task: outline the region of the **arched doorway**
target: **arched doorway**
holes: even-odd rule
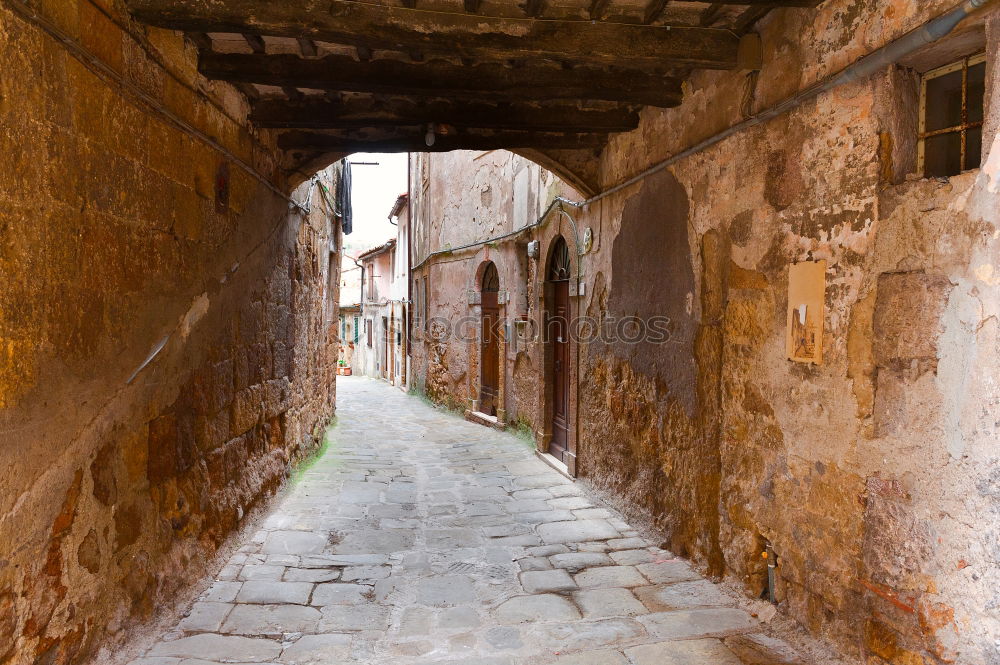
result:
[[[499,277],[496,265],[489,261],[483,273],[481,285],[481,347],[480,370],[481,374],[480,389],[480,412],[492,416],[498,416],[500,362],[499,343],[500,336]]]
[[[569,291],[571,271],[570,253],[565,239],[559,236],[554,242],[549,258],[546,277],[546,287],[548,298],[546,333],[551,350],[551,362],[548,369],[548,380],[551,390],[547,392],[550,401],[549,406],[551,438],[548,453],[569,467],[576,454],[569,435],[570,411],[570,349],[569,338],[570,310]]]

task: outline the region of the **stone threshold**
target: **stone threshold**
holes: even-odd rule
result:
[[[553,456],[547,453],[544,453],[536,449],[535,452],[536,456],[560,474],[570,480],[575,481],[576,480],[570,473],[567,465]]]
[[[496,416],[492,416],[478,411],[466,410],[465,413],[465,420],[476,423],[499,430],[504,430],[506,425],[500,421]]]

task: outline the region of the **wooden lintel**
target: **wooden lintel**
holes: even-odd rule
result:
[[[464,66],[438,61],[416,64],[386,59],[358,62],[349,56],[333,55],[307,60],[291,54],[256,55],[207,53],[199,58],[199,71],[209,79],[247,82],[256,84],[354,92],[393,94],[423,97],[447,97],[488,100],[544,100],[551,99],[602,100],[663,107],[676,107],[682,99],[681,81],[677,78],[618,68],[578,67],[568,70],[545,64],[525,64],[515,69],[492,63]]]
[[[659,70],[675,65],[722,69],[735,69],[738,38],[727,30],[687,26],[652,26],[577,20],[547,20],[488,17],[463,13],[439,13],[346,0],[285,0],[278,2],[259,0],[127,0],[128,7],[139,21],[164,28],[190,31],[243,33],[313,39],[347,45],[407,52],[416,49],[428,54],[495,60],[514,57],[646,67]],[[798,4],[813,0],[787,0]]]
[[[630,106],[605,104],[603,108],[586,107],[564,102],[495,103],[453,100],[416,100],[408,98],[374,98],[369,96],[346,99],[334,103],[323,99],[312,99],[296,102],[272,99],[262,100],[254,105],[250,119],[259,127],[287,129],[349,129],[353,128],[414,126],[441,123],[463,128],[545,131],[550,132],[614,132],[629,131],[639,126],[638,112]]]
[[[432,145],[427,146],[426,131],[416,131],[387,138],[372,139],[348,134],[327,134],[297,131],[289,131],[278,136],[278,147],[289,152],[435,152],[457,150],[486,150],[527,148],[560,149],[599,148],[606,144],[607,136],[603,134],[565,134],[522,132],[498,132],[488,135],[435,135]]]

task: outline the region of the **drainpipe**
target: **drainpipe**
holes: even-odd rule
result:
[[[360,270],[361,280],[359,299],[359,313],[364,314],[364,304],[365,270],[362,264],[358,263],[357,259],[348,255],[348,256],[352,261]]]
[[[767,542],[766,549],[764,554],[767,562],[767,591],[768,599],[771,604],[776,604],[775,591],[777,558],[770,542]]]
[[[797,108],[807,101],[842,85],[867,78],[889,65],[893,64],[922,47],[939,40],[953,31],[959,23],[975,11],[991,3],[995,0],[967,0],[948,12],[865,56],[839,72],[805,89],[770,108],[700,142],[695,145],[660,162],[620,184],[582,201],[574,201],[560,197],[556,198],[563,203],[577,208],[584,207],[629,187],[652,175],[665,169],[679,161],[713,146],[738,133],[761,124]]]

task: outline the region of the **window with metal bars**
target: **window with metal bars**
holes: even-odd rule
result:
[[[978,54],[930,71],[921,76],[918,158],[920,169],[925,177],[946,177],[956,175],[965,170],[979,168],[982,156],[982,133],[984,113],[986,60],[985,54]]]

